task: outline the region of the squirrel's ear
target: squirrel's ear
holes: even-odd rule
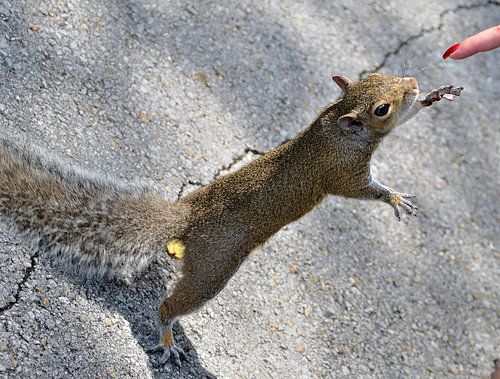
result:
[[[358,116],[358,114],[354,112],[350,112],[350,113],[344,115],[338,118],[337,123],[339,127],[340,127],[342,131],[348,132],[352,131],[355,132],[360,130],[362,126],[361,122],[357,120]]]
[[[332,75],[332,80],[339,86],[344,93],[346,92],[348,88],[353,82],[353,81],[348,78],[344,76],[338,75],[334,75],[333,77]]]

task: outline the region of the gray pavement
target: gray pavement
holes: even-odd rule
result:
[[[500,3],[496,1],[271,1],[190,2],[159,0],[1,0],[0,9],[0,133],[15,141],[26,139],[84,168],[131,181],[149,181],[173,200],[251,159],[301,131],[339,92],[329,78],[334,73],[357,79],[370,72],[415,74],[423,91],[444,84],[463,85],[466,91],[455,103],[438,103],[389,136],[374,157],[374,173],[385,185],[418,195],[419,217],[397,222],[387,205],[330,197],[303,219],[285,228],[249,258],[221,294],[200,311],[182,319],[175,333],[188,356],[182,367],[159,367],[143,348],[156,340],[156,318],[159,301],[174,281],[177,271],[167,262],[154,267],[131,286],[113,282],[86,281],[60,269],[4,227],[0,227],[0,378],[199,378],[210,374],[222,378],[486,378],[492,370],[492,360],[500,355],[499,148],[500,50],[458,62],[439,60],[444,48],[479,30],[500,23]]]

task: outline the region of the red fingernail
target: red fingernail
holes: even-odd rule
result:
[[[442,57],[444,59],[446,59],[457,50],[460,45],[460,43],[457,43],[448,48],[445,52]]]

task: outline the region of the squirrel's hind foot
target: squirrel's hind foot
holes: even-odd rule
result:
[[[159,365],[164,365],[168,362],[171,361],[175,364],[180,367],[181,365],[181,358],[185,359],[186,355],[182,348],[174,342],[172,327],[171,322],[161,326],[160,331],[160,342],[154,346],[145,349],[147,353],[164,352],[158,360]]]
[[[166,364],[169,360],[179,367],[181,366],[181,358],[184,359],[187,357],[184,351],[181,347],[174,343],[170,346],[167,346],[162,343],[158,343],[158,344],[152,347],[146,349],[146,352],[149,353],[163,352],[159,359],[157,360],[158,364],[162,366]]]

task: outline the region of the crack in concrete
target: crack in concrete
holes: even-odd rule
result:
[[[243,153],[232,159],[232,160],[228,165],[223,165],[217,169],[212,178],[210,182],[212,182],[222,176],[221,172],[229,170],[235,165],[246,157],[250,153],[258,156],[262,156],[267,153],[254,148],[246,147]],[[185,189],[188,184],[201,187],[205,185],[200,181],[187,180],[187,182],[182,184],[177,196],[178,201],[184,194]],[[277,145],[277,147],[282,145],[290,141],[290,138],[286,138]]]
[[[22,280],[18,283],[16,292],[14,295],[14,300],[8,303],[4,306],[0,308],[0,314],[5,312],[11,309],[14,305],[18,303],[20,297],[20,293],[23,289],[25,284],[30,277],[36,266],[36,261],[38,257],[39,253],[38,251],[32,255],[30,261],[31,259],[31,265],[26,268],[23,276]]]
[[[426,34],[441,30],[444,25],[444,18],[448,13],[455,12],[461,10],[466,10],[479,8],[491,5],[500,5],[500,2],[493,0],[489,0],[488,2],[484,3],[468,5],[461,5],[457,7],[444,10],[439,15],[439,21],[438,25],[428,28],[424,28],[417,34],[413,35],[409,37],[403,41],[392,51],[387,52],[384,56],[381,63],[377,65],[377,66],[370,70],[363,70],[359,75],[358,79],[361,80],[366,74],[371,73],[377,72],[383,68],[387,63],[389,57],[397,55],[401,50],[404,47],[414,40],[418,39]]]
[[[221,167],[217,169],[212,178],[211,181],[218,179],[223,174],[220,174],[224,171],[230,170],[232,167],[242,160],[250,153],[260,156],[264,155],[265,153],[254,148],[246,147],[243,153],[232,159],[230,163],[226,165],[222,165]],[[191,185],[201,187],[205,185],[200,181],[188,180],[187,182],[182,184],[177,196],[178,201],[184,194],[185,189],[187,185]],[[281,142],[283,143],[288,142],[287,141]]]
[[[217,170],[213,176],[212,180],[215,180],[221,176],[222,171],[226,171],[229,170],[235,165],[242,160],[250,153],[251,153],[258,156],[262,156],[267,153],[254,148],[246,147],[243,153],[232,159],[232,163],[231,161],[228,165],[223,165]],[[277,145],[276,147],[278,147],[290,141],[290,139],[286,138]]]
[[[259,151],[259,150],[247,147],[245,149],[243,153],[232,159],[232,160],[233,161],[226,165],[222,165],[215,173],[213,177],[213,181],[214,180],[220,177],[222,172],[230,170],[232,167],[241,161],[250,153],[260,156],[264,155],[266,153]]]
[[[187,182],[183,183],[182,184],[177,196],[177,200],[180,200],[184,194],[185,188],[189,185],[197,186],[202,187],[203,185],[203,183],[199,181],[188,180]]]

